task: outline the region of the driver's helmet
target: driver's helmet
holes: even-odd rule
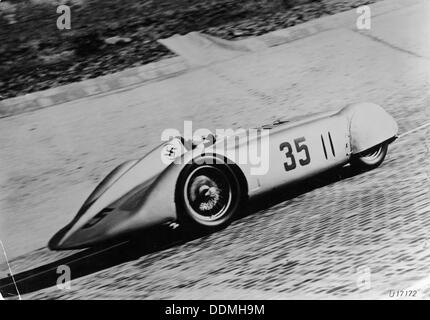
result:
[[[162,149],[162,159],[167,163],[165,164],[170,164],[175,159],[185,153],[198,147],[198,146],[207,147],[215,143],[215,137],[213,134],[209,134],[209,135],[192,139],[186,140],[181,136],[177,136],[173,138],[166,143],[164,145]]]
[[[186,150],[191,150],[195,149],[199,145],[203,144],[204,148],[214,144],[216,141],[216,136],[212,134],[209,134],[205,136],[193,137],[193,139],[189,139],[187,140],[182,137],[183,136],[177,137],[177,138],[181,140],[182,143]]]

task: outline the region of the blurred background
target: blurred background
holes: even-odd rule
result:
[[[0,100],[69,83],[99,76],[155,61],[173,54],[155,40],[169,37],[175,34],[185,34],[192,31],[200,31],[227,39],[244,38],[291,26],[328,14],[332,14],[374,2],[375,0],[227,0],[157,0],[153,1],[123,0],[2,0],[0,4]],[[57,29],[57,7],[63,3],[71,7],[71,30],[61,30]]]

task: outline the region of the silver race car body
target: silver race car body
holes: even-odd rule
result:
[[[250,137],[249,132],[217,138],[209,144],[192,145],[180,138],[174,138],[160,145],[141,159],[125,162],[111,172],[99,185],[84,203],[75,218],[49,241],[49,249],[60,250],[87,247],[116,237],[164,223],[177,222],[207,228],[216,228],[227,224],[249,198],[310,177],[332,168],[352,163],[371,168],[377,166],[384,160],[388,144],[396,138],[398,128],[395,120],[378,105],[370,103],[349,105],[339,111],[307,116],[273,123],[259,128],[269,134]],[[250,159],[255,153],[265,157],[265,165],[255,168],[255,159]]]

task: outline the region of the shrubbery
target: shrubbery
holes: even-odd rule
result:
[[[325,14],[335,13],[368,3],[376,0],[214,0],[88,0],[2,0],[0,6],[0,98],[6,98],[63,84],[122,70],[126,68],[158,60],[173,54],[158,43],[157,39],[169,37],[176,33],[183,34],[193,31],[201,31],[227,39],[234,39],[258,35],[313,19]],[[56,26],[57,15],[56,7],[62,3],[70,4],[72,11],[72,30],[58,30]],[[105,42],[106,38],[117,37],[126,37],[130,41],[111,44]]]

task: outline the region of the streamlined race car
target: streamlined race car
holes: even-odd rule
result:
[[[249,198],[310,177],[332,168],[349,164],[361,168],[374,168],[382,163],[387,153],[388,146],[397,136],[398,127],[394,119],[379,106],[371,103],[362,103],[345,107],[338,111],[304,116],[284,121],[278,121],[258,128],[262,134],[251,136],[248,130],[224,136],[209,135],[198,143],[179,137],[174,137],[157,147],[140,160],[127,161],[116,168],[98,185],[82,206],[73,220],[50,240],[48,245],[51,250],[61,250],[88,247],[111,239],[165,223],[176,226],[185,226],[204,229],[215,229],[228,225]],[[256,167],[256,155],[260,157],[259,167]]]

